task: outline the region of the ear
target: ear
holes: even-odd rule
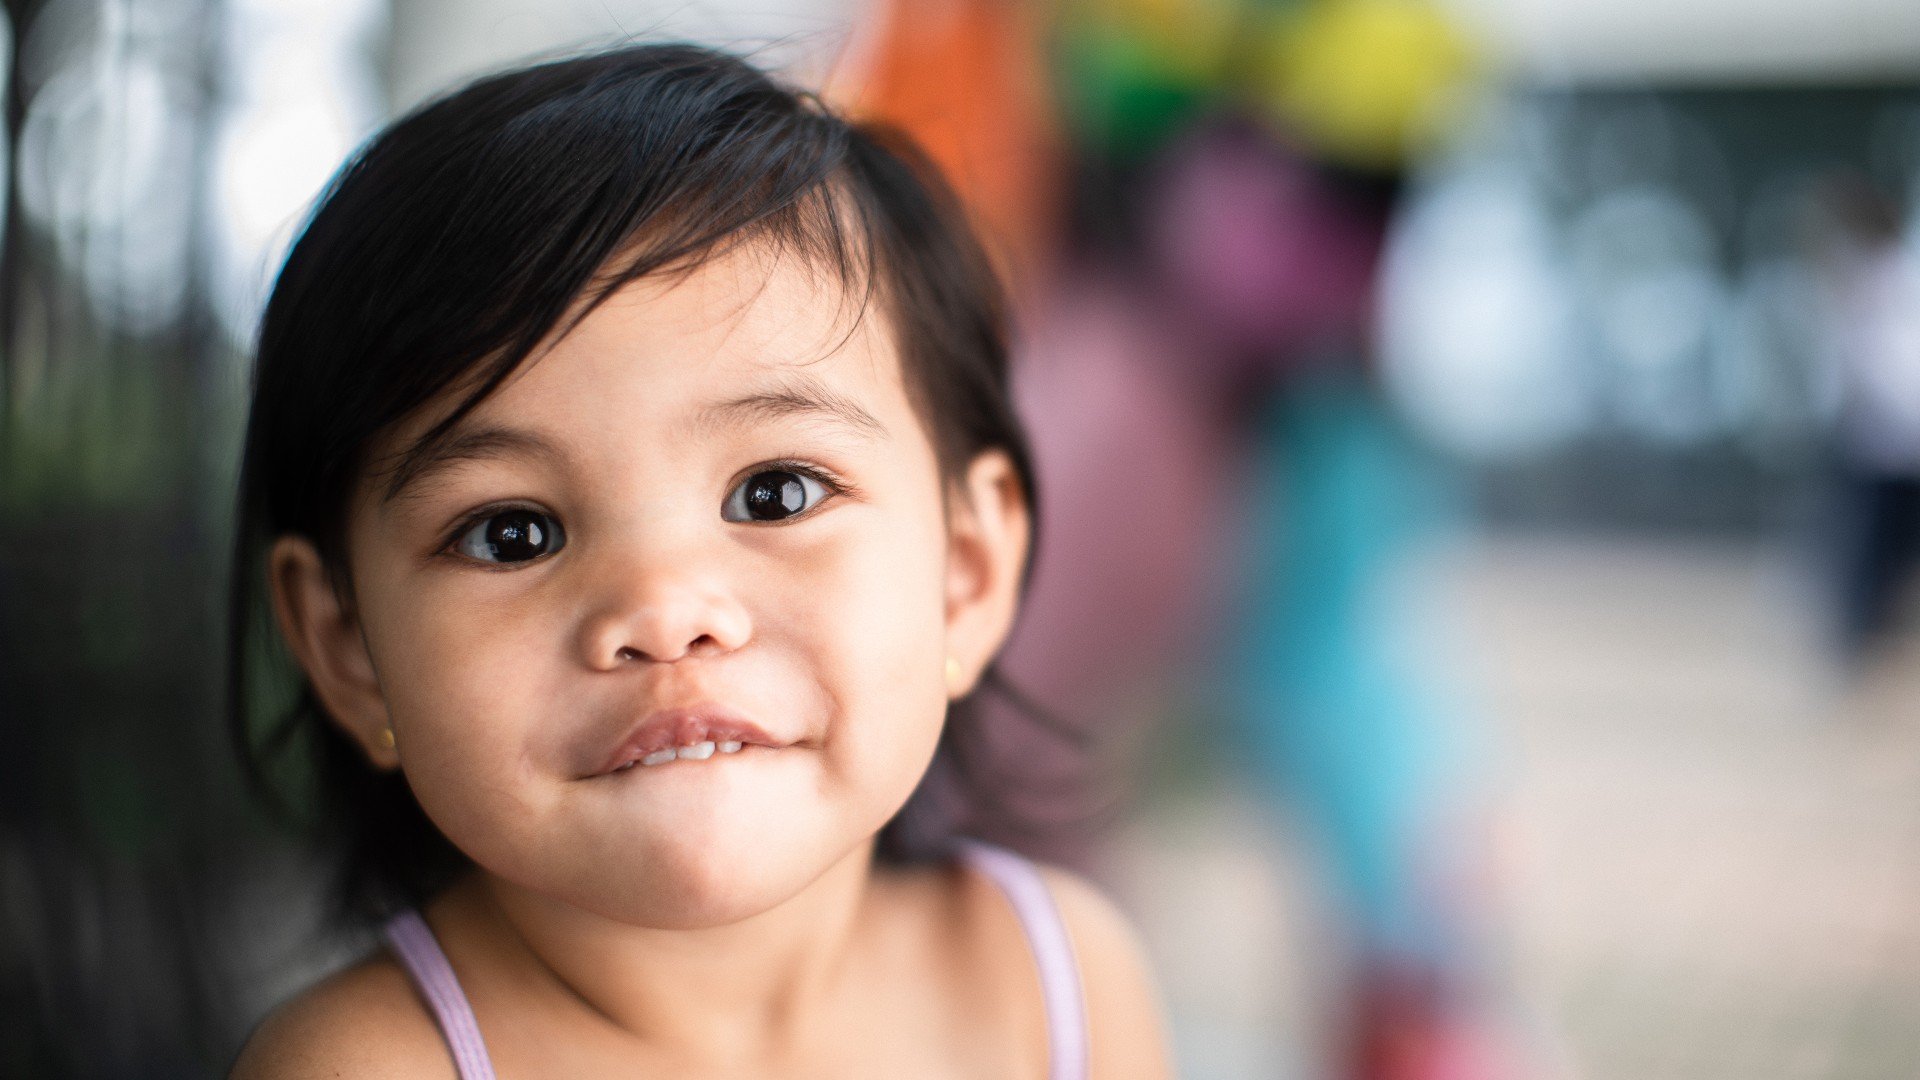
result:
[[[1009,454],[997,448],[980,452],[969,465],[957,491],[949,493],[949,535],[946,592],[947,651],[959,664],[959,676],[948,685],[950,699],[967,695],[1009,634],[1018,607],[1020,579],[1029,553],[1032,525],[1023,484]]]
[[[275,617],[283,639],[307,676],[326,715],[360,745],[376,769],[398,768],[398,752],[382,737],[389,729],[389,716],[365,640],[349,601],[342,597],[314,544],[304,537],[289,535],[276,539],[268,554],[268,576]]]

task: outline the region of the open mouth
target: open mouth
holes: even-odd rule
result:
[[[778,738],[744,715],[717,703],[701,703],[690,706],[658,710],[626,733],[601,760],[600,765],[582,776],[599,776],[628,771],[636,767],[657,768],[677,762],[701,762],[756,749],[776,749],[790,744],[792,739]]]
[[[688,745],[664,748],[627,761],[611,769],[612,773],[624,772],[636,767],[655,767],[677,761],[704,761],[718,755],[738,754],[746,744],[737,740],[714,741],[707,740]]]

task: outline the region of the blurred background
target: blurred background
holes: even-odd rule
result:
[[[1182,1074],[1191,1078],[1857,1080],[1920,1076],[1920,173],[1920,7],[1909,0],[844,0],[681,3],[603,0],[48,0],[6,3],[0,41],[7,124],[0,286],[0,1076],[217,1077],[263,1011],[366,945],[318,934],[313,867],[247,801],[218,719],[226,532],[254,320],[302,212],[346,153],[384,121],[458,80],[544,52],[629,38],[688,37],[745,50],[854,112],[914,131],[951,174],[1015,289],[1021,403],[1034,433],[1048,519],[1032,597],[1003,662],[1017,683],[1089,734],[1099,811],[1047,835],[1006,838],[1097,876],[1138,920],[1162,979]]]

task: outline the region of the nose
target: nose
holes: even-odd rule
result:
[[[699,567],[686,558],[604,568],[593,576],[593,603],[580,629],[580,648],[584,661],[595,670],[612,670],[635,658],[670,663],[689,656],[718,655],[741,648],[751,637],[752,622],[748,611],[717,573]]]

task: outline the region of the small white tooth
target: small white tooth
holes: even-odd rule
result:
[[[683,759],[703,760],[711,757],[715,750],[715,743],[711,741],[704,741],[693,745],[680,747],[678,751],[678,756]]]
[[[717,743],[717,750],[722,753],[731,754],[740,751],[743,744],[739,741],[730,740]]]
[[[614,772],[625,771],[630,769],[636,765],[638,761],[629,761],[615,768]]]
[[[672,747],[661,750],[655,751],[644,756],[641,760],[641,764],[649,766],[658,765],[675,759],[677,753]]]

